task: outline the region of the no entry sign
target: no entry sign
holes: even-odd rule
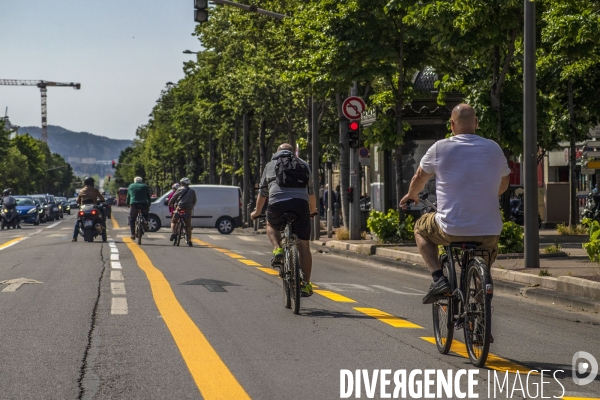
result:
[[[359,97],[353,96],[347,98],[343,103],[342,109],[343,113],[348,119],[352,120],[356,120],[361,118],[363,112],[366,108],[365,102]]]

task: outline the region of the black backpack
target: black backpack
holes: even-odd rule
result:
[[[308,168],[305,164],[292,154],[288,155],[283,155],[278,158],[275,165],[276,184],[281,187],[296,188],[304,188],[308,186],[310,176]]]

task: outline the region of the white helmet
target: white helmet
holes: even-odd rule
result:
[[[190,180],[186,177],[185,177],[180,180],[180,182],[181,184],[188,185],[190,184]]]
[[[172,189],[175,190],[177,190],[180,186],[180,184],[179,183],[175,183],[172,185]]]

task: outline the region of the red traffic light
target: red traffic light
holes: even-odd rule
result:
[[[113,169],[116,168],[116,163],[114,159],[112,162],[112,167]]]
[[[359,122],[357,121],[350,121],[348,125],[349,130],[354,131],[358,131],[359,129]]]

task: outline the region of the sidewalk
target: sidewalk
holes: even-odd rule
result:
[[[500,255],[491,269],[496,288],[501,285],[504,290],[542,301],[556,303],[588,311],[600,312],[600,264],[591,262],[581,245],[588,236],[562,236],[553,231],[540,231],[540,269],[525,268],[522,254]],[[409,269],[415,273],[430,274],[415,244],[382,245],[372,240],[355,240],[339,241],[334,238],[327,238],[325,234],[319,240],[312,243],[312,247],[349,257],[382,262],[396,267]],[[553,254],[543,254],[543,249],[556,242],[561,243],[563,253]]]

